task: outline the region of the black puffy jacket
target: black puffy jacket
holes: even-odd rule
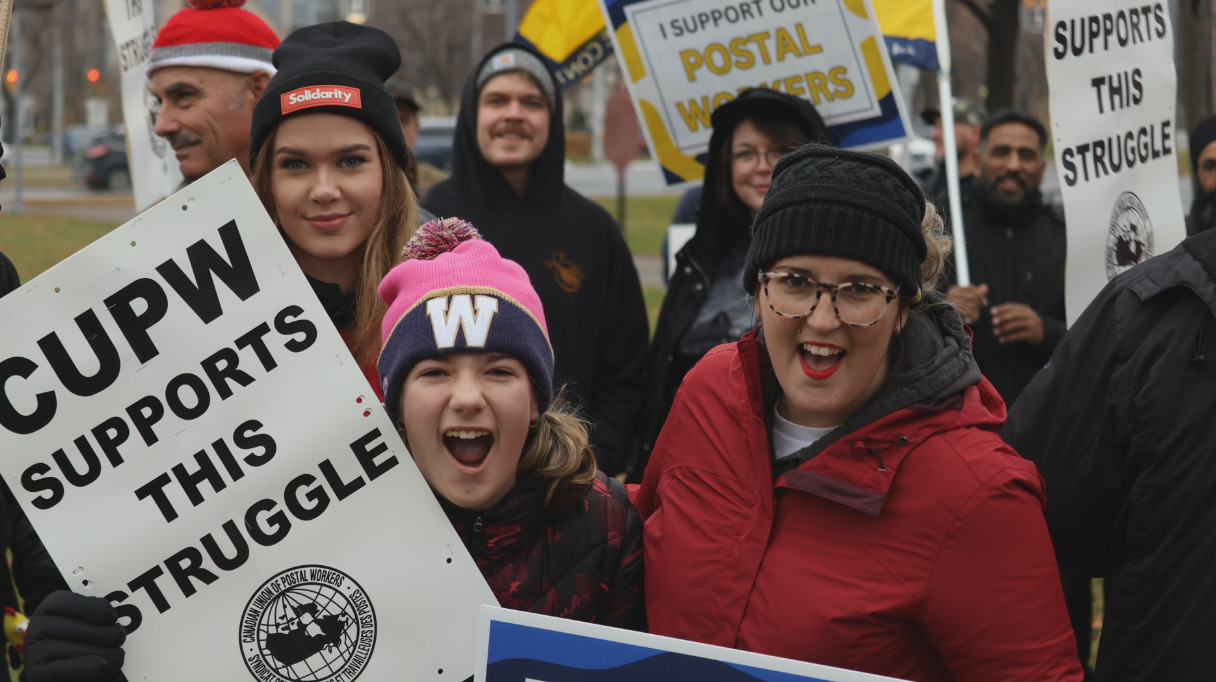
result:
[[[1216,631],[1216,505],[1212,503],[1216,477],[1216,231],[1206,231],[1113,279],[1073,325],[1044,369],[1030,383],[1013,406],[1002,435],[1020,453],[1037,464],[1047,483],[1046,518],[1062,570],[1106,579],[1105,615],[1095,677],[1098,682],[1154,680],[1211,681],[1216,665],[1212,636]]]
[[[462,510],[441,499],[441,504],[502,606],[511,609],[636,630],[644,630],[642,527],[637,511],[629,501],[623,485],[599,472],[590,492],[572,508],[552,513],[546,512],[540,495],[530,480],[521,479],[493,509],[486,511]]]

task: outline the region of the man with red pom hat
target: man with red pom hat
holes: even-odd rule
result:
[[[147,68],[150,89],[158,104],[154,131],[166,139],[174,150],[181,172],[189,183],[233,158],[237,159],[248,176],[249,144],[252,112],[276,69],[271,62],[272,53],[280,41],[275,32],[253,13],[242,8],[246,0],[189,0],[189,6],[175,13],[160,30],[150,52]]]

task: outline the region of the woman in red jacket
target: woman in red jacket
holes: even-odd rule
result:
[[[738,342],[712,350],[684,379],[635,499],[645,521],[646,601],[651,632],[911,680],[1082,680],[1043,513],[1044,488],[1036,469],[999,440],[1005,405],[974,363],[963,321],[933,289],[948,245],[935,212],[915,183],[892,161],[875,155],[809,145],[781,158],[757,219],[743,274],[762,324]]]

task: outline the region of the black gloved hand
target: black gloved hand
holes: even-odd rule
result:
[[[23,676],[26,682],[112,682],[123,679],[120,672],[125,657],[121,646],[125,639],[125,629],[117,622],[118,616],[112,605],[103,598],[80,595],[66,591],[55,591],[45,599],[31,618],[25,639],[24,655],[25,663]]]

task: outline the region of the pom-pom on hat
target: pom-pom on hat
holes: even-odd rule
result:
[[[169,66],[189,66],[215,68],[241,73],[252,73],[263,70],[273,75],[276,70],[271,60],[273,51],[281,42],[273,30],[255,14],[242,8],[246,0],[190,0],[189,6],[175,13],[158,32],[150,52],[146,70],[149,75],[157,69]]]
[[[409,166],[410,154],[401,131],[394,100],[383,85],[401,66],[400,52],[393,38],[378,28],[341,21],[303,27],[291,33],[273,53],[273,62],[278,70],[255,107],[251,124],[250,167],[255,168],[260,147],[283,118],[299,113],[320,112],[337,114],[354,118],[368,125],[384,142],[400,167],[406,170]]]
[[[921,287],[921,266],[927,256],[927,246],[920,226],[925,210],[925,196],[919,186],[891,159],[876,154],[847,150],[810,143],[782,157],[774,169],[769,189],[755,220],[743,274],[743,285],[747,291],[755,291],[758,273],[784,257],[804,254],[837,256],[868,263],[894,278],[905,296],[915,296]]]
[[[391,416],[400,416],[400,397],[405,378],[416,363],[422,359],[460,352],[506,352],[522,362],[540,393],[537,406],[542,414],[552,402],[554,358],[540,299],[521,265],[503,258],[489,242],[483,241],[474,226],[455,217],[427,222],[420,226],[403,250],[403,262],[391,270],[379,286],[379,296],[389,306],[382,323],[382,347],[378,367],[386,408]]]

